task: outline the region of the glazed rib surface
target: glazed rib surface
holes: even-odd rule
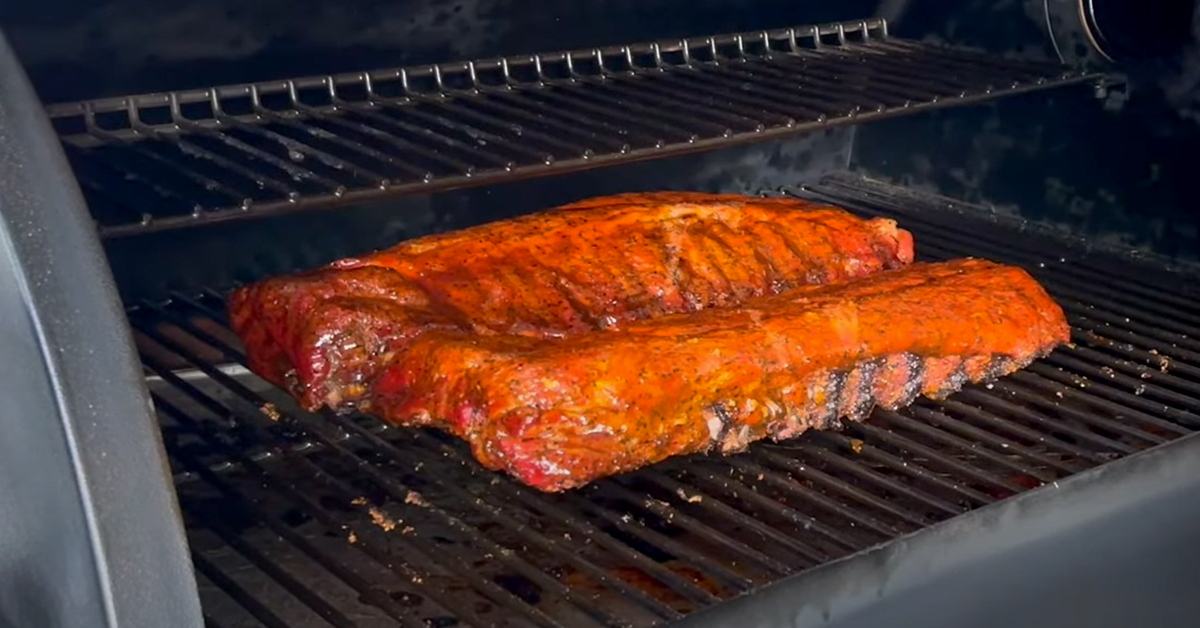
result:
[[[228,305],[233,328],[244,341],[251,370],[290,391],[308,409],[369,405],[378,374],[401,357],[413,340],[431,331],[462,332],[479,336],[512,335],[546,339],[569,337],[635,321],[736,304],[801,286],[843,281],[906,265],[913,260],[912,236],[887,219],[862,220],[841,209],[794,199],[768,199],[731,195],[665,192],[618,195],[593,199],[510,220],[413,240],[371,255],[343,260],[308,273],[269,279],[234,291]]]

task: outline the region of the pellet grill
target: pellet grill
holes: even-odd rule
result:
[[[922,3],[850,3],[835,12],[892,16],[842,22],[814,3],[662,3],[653,7],[583,1],[574,15],[506,8],[510,35],[453,56],[435,44],[321,57],[319,51],[245,64],[260,75],[241,83],[242,65],[180,61],[154,72],[121,76],[96,59],[65,63],[37,46],[26,15],[0,16],[14,46],[0,41],[0,364],[6,428],[0,453],[0,626],[220,627],[431,626],[1181,626],[1195,623],[1200,498],[1200,314],[1195,215],[1182,207],[1188,187],[1161,138],[1160,95],[1144,87],[1187,53],[1183,5],[1138,14],[1115,2],[956,8],[949,17]],[[223,309],[232,286],[430,233],[505,217],[596,194],[668,188],[800,196],[835,203],[862,215],[893,217],[915,234],[920,259],[978,256],[1024,266],[1063,304],[1073,326],[1073,344],[994,384],[786,442],[758,444],[744,455],[684,457],[561,495],[544,495],[479,467],[457,441],[433,431],[391,428],[370,417],[301,412],[285,394],[249,373]],[[1165,175],[1141,188],[1114,180],[1151,162]],[[395,11],[490,14],[477,3],[439,9],[403,2]],[[391,70],[361,65],[364,56],[405,61]]]

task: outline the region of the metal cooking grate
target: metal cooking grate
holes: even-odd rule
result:
[[[1178,438],[1200,427],[1200,301],[1184,296],[1181,286],[1196,277],[1120,262],[944,210],[942,200],[856,179],[832,178],[798,193],[836,201],[865,214],[895,216],[917,236],[918,249],[926,260],[973,254],[1023,265],[1037,275],[1069,312],[1075,344],[994,385],[970,387],[942,403],[922,400],[902,412],[876,412],[868,422],[779,444],[761,444],[734,458],[697,456],[671,461],[562,495],[543,495],[478,467],[457,441],[430,431],[387,428],[371,418],[305,414],[282,393],[240,369],[238,344],[224,326],[221,294],[209,292],[136,307],[129,313],[162,423],[208,618],[212,626],[453,626],[458,625],[645,626],[668,621],[748,590],[1119,457]]]
[[[103,237],[110,237],[304,208],[324,207],[404,192],[425,192],[680,153],[927,109],[976,102],[1004,95],[1100,78],[1062,65],[1007,59],[889,37],[883,20],[868,21],[559,53],[97,100],[48,107]]]

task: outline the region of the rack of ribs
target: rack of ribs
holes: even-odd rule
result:
[[[401,424],[437,426],[466,440],[483,466],[502,470],[543,491],[560,491],[679,455],[714,450],[728,455],[762,438],[784,439],[833,425],[840,419],[861,420],[876,405],[891,409],[906,405],[921,394],[940,399],[970,382],[984,382],[1020,369],[1070,339],[1063,311],[1033,278],[1020,269],[975,258],[935,264],[917,264],[841,284],[801,287],[779,294],[753,298],[735,306],[632,322],[562,340],[512,335],[481,336],[465,330],[438,329],[416,337],[374,385],[374,413]]]
[[[680,193],[649,193],[594,199],[515,219],[410,241],[387,250],[294,276],[271,279],[236,290],[228,301],[232,326],[244,341],[251,370],[290,391],[306,409],[364,410],[395,424],[441,428],[467,441],[478,461],[544,491],[561,491],[678,455],[709,451],[734,453],[763,438],[781,439],[866,416],[873,407],[899,408],[921,394],[936,398],[1022,368],[1070,338],[1063,311],[1027,273],[1017,268],[976,259],[913,265],[913,238],[891,220],[864,220],[837,208],[797,200]]]
[[[841,209],[800,200],[692,193],[660,192],[600,197],[521,217],[412,240],[367,256],[343,260],[303,274],[269,279],[234,291],[227,304],[233,329],[242,338],[251,370],[294,395],[305,409],[370,407],[377,375],[403,356],[410,342],[430,331],[467,332],[480,337],[513,335],[544,339],[565,338],[630,322],[736,304],[758,296],[781,293],[795,287],[842,281],[904,266],[913,260],[912,236],[889,219],[861,219]]]

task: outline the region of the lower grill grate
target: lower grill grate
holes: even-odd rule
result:
[[[216,291],[136,306],[129,313],[160,415],[209,625],[304,628],[311,626],[644,626],[669,621],[708,605],[1105,462],[1178,438],[1200,428],[1200,303],[1183,295],[1186,275],[1078,251],[1061,242],[948,211],[940,199],[840,176],[792,193],[836,202],[864,214],[896,216],[917,238],[918,251],[929,260],[971,254],[1023,265],[1038,277],[1066,309],[1074,328],[1074,345],[990,386],[973,386],[943,402],[921,400],[901,412],[876,411],[869,421],[780,443],[761,443],[745,454],[728,458],[697,456],[674,460],[561,495],[544,495],[480,468],[458,441],[432,431],[389,428],[370,418],[308,414],[240,366],[240,346],[225,326],[222,297]]]

